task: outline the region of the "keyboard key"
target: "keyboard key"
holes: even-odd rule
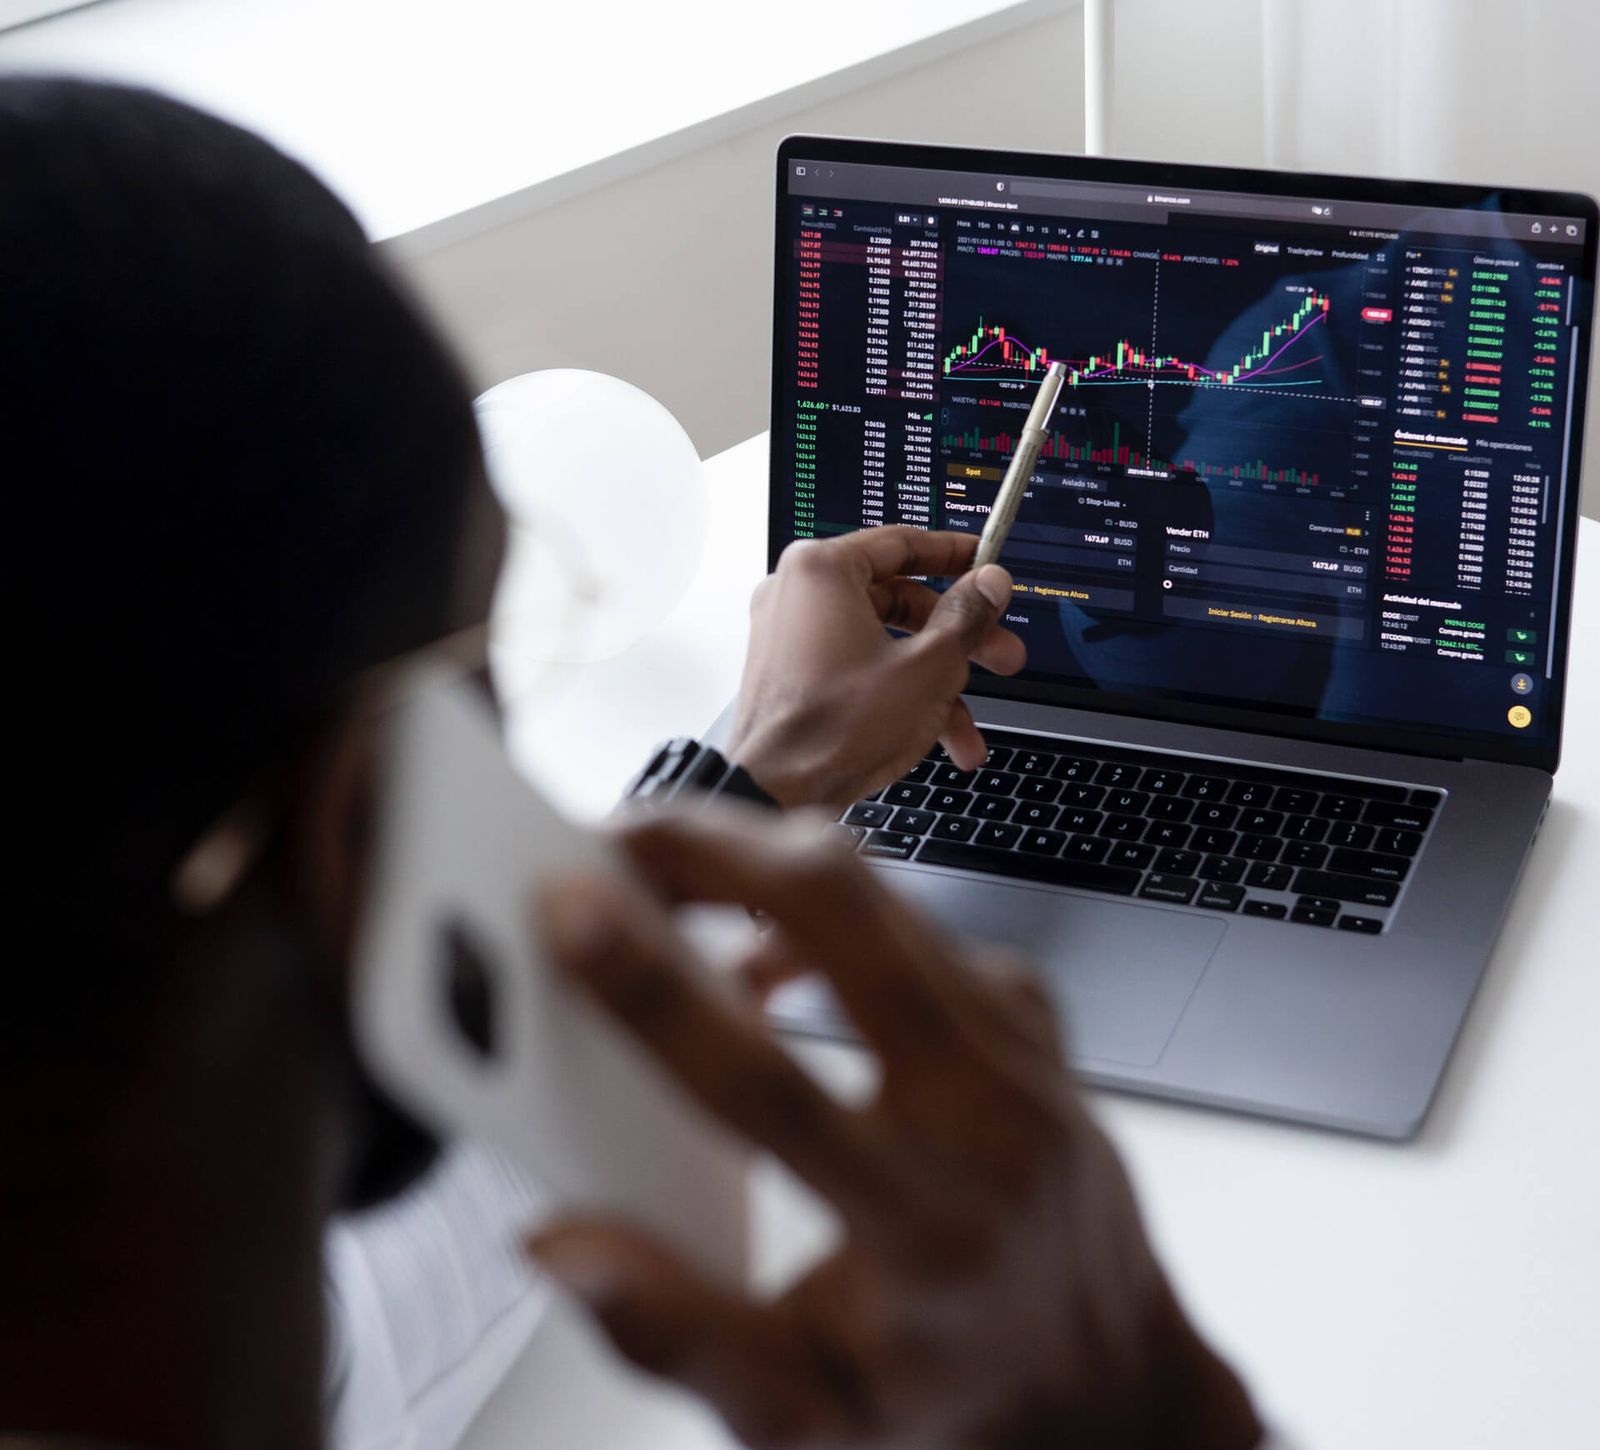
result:
[[[1295,875],[1293,889],[1298,893],[1369,906],[1391,907],[1398,896],[1398,885],[1392,882],[1331,872],[1302,869]]]
[[[1369,802],[1361,819],[1374,826],[1398,828],[1414,831],[1425,831],[1432,822],[1433,811],[1427,807],[1399,805],[1383,802]]]
[[[1226,829],[1234,825],[1240,814],[1238,807],[1216,802],[1203,802],[1196,809],[1191,819],[1196,826]]]
[[[1174,795],[1180,792],[1186,780],[1186,776],[1179,772],[1162,768],[1154,768],[1146,771],[1139,783],[1139,789],[1157,795]]]
[[[1228,790],[1226,799],[1235,806],[1263,808],[1267,807],[1274,792],[1272,787],[1263,783],[1250,781],[1235,782]]]
[[[1214,855],[1206,858],[1202,863],[1197,873],[1201,879],[1210,882],[1233,884],[1241,881],[1245,874],[1248,863],[1244,860]]]
[[[1046,829],[1033,829],[1024,831],[1018,846],[1018,850],[1045,855],[1057,855],[1069,838],[1062,832]]]
[[[1443,794],[1435,790],[1418,788],[1412,791],[1410,797],[1410,805],[1436,810],[1443,802]]]
[[[877,828],[885,825],[893,813],[893,807],[877,802],[858,802],[847,811],[844,817],[845,824],[867,828]]]
[[[895,812],[887,828],[892,831],[919,835],[925,833],[934,823],[937,817],[934,812],[920,809],[902,808]]]
[[[1164,822],[1154,822],[1149,827],[1144,838],[1147,842],[1158,847],[1169,848],[1180,848],[1188,845],[1193,829],[1186,825]]]
[[[1142,816],[1151,798],[1144,792],[1133,790],[1112,790],[1104,802],[1104,808],[1109,812],[1123,815]]]
[[[1261,889],[1278,890],[1287,890],[1295,876],[1292,868],[1279,864],[1258,862],[1249,868],[1246,878],[1247,884]]]
[[[1092,759],[1069,757],[1060,757],[1051,772],[1055,778],[1066,781],[1085,782],[1091,781],[1100,763]]]
[[[1383,923],[1378,919],[1359,916],[1345,915],[1338,920],[1338,927],[1343,930],[1367,934],[1381,934]]]
[[[1153,899],[1182,904],[1188,904],[1193,898],[1201,883],[1190,877],[1158,873],[1153,873],[1146,879],[1138,894],[1143,898]]]
[[[1236,912],[1244,897],[1244,889],[1236,885],[1206,881],[1202,883],[1195,904],[1202,907],[1228,912]]]
[[[1245,901],[1242,908],[1242,914],[1280,920],[1288,916],[1288,908],[1285,904],[1263,900],[1254,899]]]
[[[1059,814],[1059,808],[1053,805],[1023,801],[1018,804],[1011,817],[1012,821],[1027,828],[1045,829],[1054,825]]]
[[[1084,834],[1092,834],[1099,829],[1105,818],[1102,813],[1090,810],[1079,810],[1064,808],[1056,823],[1058,829]]]
[[[1283,863],[1291,866],[1317,868],[1322,866],[1326,861],[1329,851],[1327,846],[1313,842],[1291,841],[1283,849],[1280,859]]]
[[[976,772],[959,770],[952,765],[945,764],[937,767],[929,778],[932,786],[966,790],[971,788]]]
[[[1143,835],[1148,824],[1143,818],[1131,816],[1108,815],[1099,829],[1099,834],[1120,841],[1138,841]]]
[[[980,845],[957,843],[931,837],[924,841],[917,859],[926,864],[967,869],[1062,886],[1083,888],[1127,896],[1132,894],[1140,882],[1140,871],[1082,860],[984,848]]]
[[[1358,820],[1368,803],[1361,797],[1339,794],[1329,794],[1324,796],[1317,809],[1317,814],[1329,818],[1339,820]]]
[[[879,797],[885,803],[899,807],[922,807],[927,800],[931,790],[926,786],[911,784],[902,781],[887,788]]]
[[[1282,827],[1284,818],[1280,813],[1274,811],[1254,810],[1246,810],[1241,813],[1237,823],[1239,831],[1243,834],[1272,836],[1277,834]]]
[[[1265,835],[1247,835],[1241,837],[1235,851],[1235,855],[1251,861],[1268,862],[1277,861],[1284,843],[1278,837]]]
[[[1319,798],[1316,792],[1288,787],[1283,787],[1277,791],[1272,803],[1272,808],[1289,814],[1306,815],[1313,814]]]
[[[859,849],[863,856],[896,859],[909,859],[923,838],[919,835],[881,830],[873,830],[867,834]]]
[[[1080,783],[1070,783],[1064,786],[1060,798],[1063,804],[1091,809],[1098,807],[1106,794],[1105,788],[1099,786]]]
[[[1115,844],[1110,840],[1102,837],[1079,834],[1072,836],[1062,852],[1063,856],[1073,859],[1098,862],[1106,859]]]
[[[1156,853],[1155,848],[1148,845],[1133,843],[1115,843],[1107,858],[1108,864],[1142,871],[1148,867]]]
[[[986,770],[1000,771],[1008,768],[1013,754],[1012,750],[1000,747],[991,747],[982,768]]]
[[[1141,767],[1128,763],[1112,761],[1103,763],[1095,777],[1096,784],[1110,788],[1132,788],[1142,774]]]
[[[905,781],[913,783],[927,782],[935,767],[934,761],[924,760],[918,764],[903,777]]]
[[[969,841],[979,829],[980,822],[970,817],[959,815],[942,815],[928,835],[944,839],[963,841]]]
[[[1182,876],[1193,876],[1202,862],[1201,854],[1195,851],[1167,849],[1162,851],[1157,855],[1153,868],[1156,872]]]
[[[991,795],[977,795],[966,813],[985,821],[1005,821],[1009,818],[1016,803],[1010,797]]]
[[[1221,800],[1225,798],[1230,782],[1220,777],[1196,775],[1190,778],[1181,792],[1183,796],[1193,800]]]
[[[857,846],[866,834],[866,828],[842,823],[832,823],[829,828],[836,838],[852,849]]]
[[[990,822],[981,824],[973,839],[975,845],[1009,850],[1015,847],[1023,833],[1022,828],[1012,824]]]
[[[1018,750],[1013,754],[1009,769],[1024,775],[1048,775],[1057,762],[1058,756],[1034,751]]]
[[[925,804],[928,809],[941,813],[961,814],[966,812],[973,802],[972,792],[934,788]]]
[[[1291,920],[1297,923],[1328,927],[1333,925],[1336,915],[1336,910],[1319,910],[1297,905],[1291,913]]]
[[[985,769],[979,772],[974,783],[976,792],[1008,796],[1012,795],[1021,779],[1015,773]]]
[[[1062,789],[1061,782],[1042,777],[1023,779],[1016,793],[1020,799],[1041,802],[1052,802],[1058,799]]]
[[[1296,903],[1297,907],[1336,914],[1340,909],[1342,904],[1337,898],[1305,895],[1301,895]]]
[[[1238,840],[1238,834],[1232,830],[1202,829],[1196,830],[1189,844],[1192,849],[1205,853],[1225,856],[1231,854]]]
[[[1286,817],[1281,832],[1283,836],[1293,841],[1310,842],[1319,842],[1325,839],[1332,824],[1328,819],[1302,815]]]
[[[1379,831],[1371,847],[1381,853],[1409,856],[1414,856],[1420,848],[1423,838],[1421,834],[1415,832],[1395,829]]]
[[[1153,800],[1146,814],[1152,819],[1164,821],[1183,822],[1188,820],[1194,809],[1194,805],[1191,801],[1178,797],[1163,797]]]
[[[1359,849],[1365,849],[1371,846],[1376,834],[1376,827],[1355,822],[1337,821],[1332,823],[1326,841],[1332,847],[1345,847]]]
[[[1360,850],[1334,850],[1328,864],[1330,870],[1340,873],[1372,877],[1395,882],[1403,881],[1409,872],[1411,863],[1408,858],[1390,855],[1382,855]]]

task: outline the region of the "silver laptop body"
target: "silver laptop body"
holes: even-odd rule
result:
[[[1037,963],[1055,992],[1080,1073],[1095,1083],[1383,1137],[1408,1138],[1421,1127],[1547,808],[1559,746],[1597,229],[1594,202],[1572,195],[791,137],[778,151],[770,559],[792,539],[889,521],[980,530],[1012,437],[1045,363],[1065,359],[1073,377],[1005,558],[1019,584],[1011,620],[1030,646],[1030,669],[1016,681],[975,674],[968,702],[995,747],[995,768],[965,780],[936,754],[880,799],[857,804],[839,828],[903,890],[961,933],[1012,944]],[[799,1031],[848,1036],[848,1025],[817,986],[801,984],[775,1004],[778,1021]]]

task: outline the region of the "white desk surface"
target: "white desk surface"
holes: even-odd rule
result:
[[[1095,1104],[1132,1168],[1155,1240],[1192,1312],[1249,1380],[1267,1414],[1309,1450],[1575,1450],[1595,1446],[1600,1410],[1600,956],[1595,944],[1600,820],[1600,524],[1585,520],[1580,541],[1580,580],[1565,758],[1547,824],[1428,1124],[1418,1141],[1398,1147],[1100,1092]],[[716,520],[696,585],[646,640],[613,660],[575,672],[513,711],[514,738],[523,763],[573,808],[598,815],[661,737],[701,731],[736,688],[749,590],[763,570],[766,440],[758,437],[707,463]],[[581,1332],[560,1317],[548,1324],[466,1441],[466,1450],[725,1450],[728,1441],[688,1403],[597,1370],[575,1349]],[[783,1190],[768,1184],[759,1197],[768,1264],[790,1253],[806,1228]],[[854,1071],[850,1052],[820,1047],[807,1056],[830,1075]]]
[[[1066,0],[808,0],[803,11],[740,0],[696,0],[671,6],[652,0],[612,0],[605,4],[543,4],[520,0],[451,0],[447,5],[388,0],[116,0],[0,36],[0,68],[68,70],[158,87],[259,131],[313,166],[350,203],[374,239],[383,240],[462,217],[472,229],[499,219],[506,207],[534,209],[944,55],[1067,6]]]

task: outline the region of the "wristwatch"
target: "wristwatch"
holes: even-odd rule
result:
[[[742,767],[730,763],[714,748],[687,737],[679,737],[659,747],[649,763],[626,787],[623,798],[660,805],[683,796],[707,798],[716,797],[739,799],[777,810],[778,802],[759,786]]]

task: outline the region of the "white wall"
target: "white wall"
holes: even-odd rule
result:
[[[387,244],[464,348],[473,377],[482,386],[534,368],[575,365],[620,375],[661,399],[683,422],[705,455],[765,429],[768,413],[773,151],[784,134],[807,131],[1073,151],[1082,146],[1081,29],[1076,12],[1011,31],[958,55],[778,119],[620,182],[458,240],[434,246],[424,235]],[[1047,105],[1018,104],[1015,97],[1049,97]]]
[[[395,250],[465,346],[476,378],[486,384],[527,368],[566,364],[619,372],[659,396],[682,417],[704,452],[717,449],[766,426],[770,149],[785,131],[806,129],[1071,151],[1081,145],[1081,18],[1074,12],[1006,35],[952,58],[766,126],[642,176],[461,241],[420,252],[401,238]],[[1600,52],[1600,4],[1585,0],[1183,0],[1118,0],[1114,148],[1119,154],[1179,160],[1563,187],[1600,192],[1600,92],[1591,76]],[[664,213],[676,219],[653,256],[623,258],[615,241],[639,216]],[[1600,465],[1590,469],[1585,510],[1600,517]],[[1591,414],[1600,426],[1599,378],[1591,391]]]

